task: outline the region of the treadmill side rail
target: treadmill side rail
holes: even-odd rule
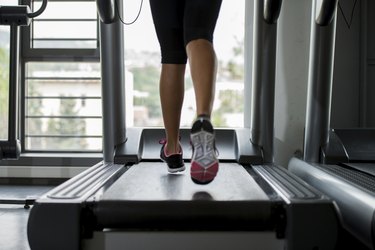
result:
[[[80,250],[80,238],[81,234],[80,232],[81,228],[80,224],[81,216],[81,204],[77,203],[35,203],[30,213],[27,230],[28,232],[28,239],[30,247],[34,250],[45,250],[49,249],[60,250]]]
[[[350,173],[351,171],[336,165],[325,165],[308,163],[296,158],[292,158],[289,164],[289,170],[311,185],[325,193],[327,195],[334,198],[339,210],[340,220],[344,228],[369,247],[372,248],[375,240],[374,232],[373,219],[375,212],[375,198],[374,194],[362,187],[358,181],[354,182],[349,180],[352,178],[359,178],[357,173]]]
[[[110,185],[123,173],[128,169],[122,165],[99,163],[55,188],[36,201],[30,212],[27,230],[29,243],[32,250],[36,250],[43,249],[48,250],[52,249],[57,250],[80,250],[80,241],[85,227],[82,225],[83,217],[82,209],[86,200],[101,189],[105,189]]]
[[[271,165],[259,165],[253,167],[254,171],[264,178],[276,192],[284,199],[286,208],[286,233],[287,249],[291,250],[306,249],[334,249],[338,238],[338,225],[339,225],[336,207],[332,200],[322,194],[322,193],[282,167]]]

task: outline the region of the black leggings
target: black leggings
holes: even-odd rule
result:
[[[158,39],[161,47],[162,63],[177,64],[186,64],[187,60],[187,56],[185,48],[190,41],[197,39],[204,39],[212,43],[213,39],[213,34],[220,9],[222,0],[150,0],[150,4],[154,23]]]

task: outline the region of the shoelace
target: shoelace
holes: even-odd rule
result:
[[[159,140],[159,144],[164,145],[167,143],[167,139],[165,138],[163,138]],[[181,136],[179,136],[179,141],[181,141]]]
[[[167,141],[166,138],[161,139],[159,140],[159,144],[164,145],[168,142]]]

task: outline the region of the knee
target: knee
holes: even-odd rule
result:
[[[197,38],[199,39],[194,39],[189,41],[186,46],[187,53],[188,52],[197,49],[203,49],[212,48],[212,42],[206,39],[202,38]]]

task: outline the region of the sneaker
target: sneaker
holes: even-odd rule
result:
[[[217,174],[219,166],[219,162],[217,158],[217,154],[215,146],[215,139],[214,130],[212,125],[209,119],[203,117],[199,117],[194,123],[192,127],[190,136],[193,149],[193,154],[191,162],[191,177],[193,181],[198,184],[206,184],[210,183],[214,179]]]
[[[169,173],[174,173],[182,171],[186,170],[185,169],[185,167],[182,155],[182,149],[180,145],[181,151],[180,153],[179,153],[168,155],[165,148],[167,141],[163,139],[159,141],[159,144],[162,144],[162,147],[160,153],[160,157],[163,161],[167,163]]]

